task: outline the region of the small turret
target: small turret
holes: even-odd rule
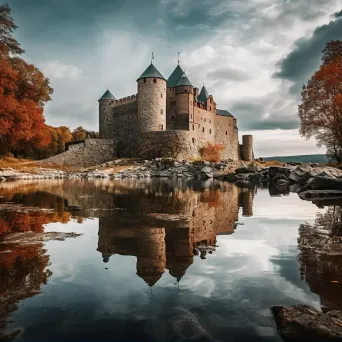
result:
[[[101,97],[98,101],[99,103],[99,132],[100,138],[105,138],[109,139],[112,138],[113,124],[114,126],[112,111],[111,103],[115,101],[116,99],[112,93],[107,89],[107,90]]]
[[[200,93],[197,98],[198,103],[199,102],[206,103],[209,97],[209,94],[206,89],[204,85],[203,86]]]
[[[183,73],[177,84],[176,89],[176,94],[187,93],[193,93],[193,86],[187,76],[185,72],[183,72]]]
[[[152,131],[166,130],[166,80],[153,64],[151,63],[148,67],[137,80],[138,84],[138,109],[139,129],[141,133]]]

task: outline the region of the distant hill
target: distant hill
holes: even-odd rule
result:
[[[325,154],[315,154],[313,155],[305,155],[285,156],[281,156],[267,157],[263,158],[265,162],[266,161],[271,161],[275,160],[281,162],[286,162],[307,163],[328,163],[328,160]]]

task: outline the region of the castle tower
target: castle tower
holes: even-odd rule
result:
[[[112,137],[111,131],[112,133],[113,131],[114,119],[112,114],[112,110],[111,103],[116,100],[116,99],[112,93],[108,90],[107,90],[98,101],[99,103],[99,132],[100,138],[107,139],[111,139]]]
[[[193,114],[193,102],[192,104],[193,96],[193,86],[184,72],[183,73],[176,86],[176,102],[177,106],[176,111],[176,129],[182,129],[189,130],[189,123],[190,117],[192,120]]]
[[[165,236],[165,228],[152,228],[148,226],[144,226],[142,229],[142,234],[139,238],[139,248],[137,256],[137,275],[143,279],[149,286],[153,286],[161,277],[165,271],[166,259]]]
[[[138,116],[140,132],[142,133],[150,131],[161,131],[166,130],[166,80],[151,62],[150,66],[149,66],[137,80],[138,84]]]
[[[242,160],[247,161],[253,161],[253,136],[251,135],[243,135],[242,138],[242,147],[241,156]]]

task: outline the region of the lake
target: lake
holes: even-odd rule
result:
[[[148,180],[106,181],[102,180],[48,181],[21,181],[0,183],[0,241],[13,233],[34,231],[38,234],[46,232],[72,232],[83,235],[63,240],[14,242],[0,244],[0,332],[19,341],[156,341],[281,341],[276,332],[270,309],[273,305],[307,304],[319,309],[341,309],[342,303],[340,284],[342,259],[339,255],[322,255],[305,246],[311,238],[310,224],[330,226],[341,221],[341,209],[335,205],[323,206],[300,200],[296,193],[279,195],[268,189],[240,189],[230,183],[156,179]]]

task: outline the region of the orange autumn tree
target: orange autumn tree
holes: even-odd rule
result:
[[[49,80],[33,65],[27,63],[17,55],[24,53],[19,44],[12,35],[16,26],[13,19],[10,14],[10,7],[6,4],[0,6],[0,137],[1,141],[6,143],[8,147],[8,151],[15,153],[23,148],[28,142],[38,148],[42,148],[48,145],[51,141],[49,132],[46,128],[43,112],[45,103],[51,99],[50,96],[53,91],[49,84]]]
[[[337,40],[328,42],[323,51],[322,64],[303,88],[302,93],[302,103],[298,106],[300,121],[301,121],[300,134],[308,139],[315,135],[318,146],[326,146],[327,150],[327,155],[330,159],[342,163],[342,40]]]

